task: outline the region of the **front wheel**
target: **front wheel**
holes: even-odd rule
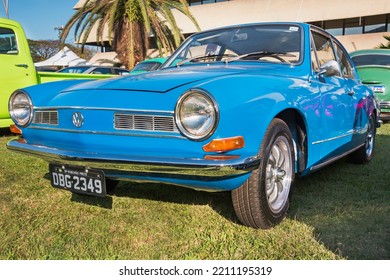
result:
[[[249,179],[242,185],[238,188],[232,191],[232,196],[233,206],[237,216],[243,224],[250,227],[267,229],[281,222],[285,216],[289,207],[289,200],[290,192],[295,175],[294,168],[294,154],[293,143],[291,133],[286,123],[279,119],[274,119],[271,123],[266,132],[261,145],[259,153],[261,159],[261,163],[258,169],[253,171]]]

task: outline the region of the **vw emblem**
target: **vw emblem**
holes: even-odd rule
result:
[[[72,117],[72,121],[74,125],[75,126],[79,128],[80,127],[84,124],[84,119],[83,115],[79,112],[74,112],[76,113],[73,113]]]

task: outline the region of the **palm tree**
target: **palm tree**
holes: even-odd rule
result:
[[[119,60],[130,69],[138,62],[146,59],[146,53],[149,47],[149,37],[154,35],[160,54],[172,52],[181,42],[184,38],[180,31],[173,14],[172,9],[175,9],[187,16],[194,24],[199,31],[200,29],[196,20],[189,11],[188,5],[186,0],[86,0],[85,4],[71,18],[64,27],[61,38],[64,42],[71,28],[75,27],[75,36],[77,41],[81,43],[83,48],[91,32],[95,29],[97,41],[103,44],[103,31],[107,27],[111,45],[118,54]]]
[[[379,48],[384,49],[390,49],[390,35],[384,35],[386,36],[382,36],[387,40],[387,43],[385,44],[381,43],[379,46]]]
[[[9,18],[9,0],[2,0],[3,4],[6,14],[7,18]]]

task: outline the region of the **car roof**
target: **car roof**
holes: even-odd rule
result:
[[[198,32],[190,36],[191,37],[198,34],[207,33],[211,31],[214,31],[228,29],[242,27],[247,27],[261,25],[298,25],[303,27],[304,26],[310,26],[309,24],[301,22],[291,22],[287,21],[289,22],[260,22],[248,23],[232,25],[222,27],[214,28]]]
[[[162,63],[166,61],[168,59],[164,57],[155,57],[157,58],[152,58],[146,59],[143,61],[142,61],[138,63],[149,62],[158,62]]]
[[[354,51],[349,53],[351,57],[362,55],[374,55],[372,54],[390,55],[390,49],[364,49],[362,50]]]
[[[88,65],[80,65],[78,66],[68,66],[64,68],[89,68],[92,66]]]
[[[90,68],[94,67],[105,68],[113,68],[122,69],[126,70],[126,69],[118,67],[111,66],[95,65],[78,65],[74,66],[70,66],[66,68]]]

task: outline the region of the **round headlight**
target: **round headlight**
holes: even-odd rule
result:
[[[175,113],[175,120],[180,132],[189,138],[195,140],[202,140],[210,136],[214,131],[218,122],[218,108],[215,101],[210,95],[203,91],[197,90],[191,90],[182,95],[177,103]]]
[[[33,108],[32,103],[30,98],[24,91],[18,90],[11,95],[9,102],[9,112],[12,119],[16,125],[23,127],[27,126],[31,121],[32,119],[33,112]]]

